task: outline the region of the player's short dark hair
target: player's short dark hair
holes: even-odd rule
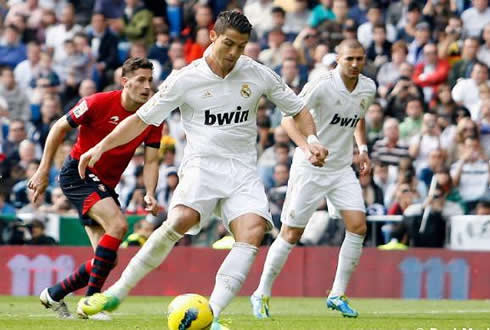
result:
[[[122,76],[125,77],[139,69],[148,69],[153,70],[153,65],[148,59],[139,57],[131,57],[125,61],[122,67]]]
[[[276,6],[271,9],[271,13],[273,14],[277,13],[282,15],[284,17],[286,16],[286,12],[282,7]]]
[[[226,30],[230,28],[235,30],[242,34],[246,34],[250,35],[252,30],[252,26],[247,17],[240,12],[236,10],[232,10],[230,11],[224,11],[219,14],[216,20],[214,27],[214,31],[218,34],[223,34]]]

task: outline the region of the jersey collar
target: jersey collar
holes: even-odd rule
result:
[[[340,72],[339,67],[337,67],[331,71],[333,71],[333,76],[335,83],[336,87],[343,92],[348,94],[351,95],[356,94],[359,88],[360,82],[360,78],[359,76],[358,81],[353,91],[351,92],[348,90],[347,89],[340,75]]]

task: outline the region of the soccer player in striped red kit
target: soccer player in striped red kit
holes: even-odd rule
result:
[[[109,273],[116,263],[118,248],[128,228],[127,221],[119,207],[118,196],[114,190],[137,147],[145,143],[144,179],[146,191],[145,199],[147,210],[156,214],[158,207],[155,197],[155,190],[158,179],[158,152],[161,136],[161,126],[150,126],[129,143],[120,146],[105,154],[101,160],[101,166],[87,171],[83,180],[78,173],[78,163],[81,155],[94,146],[113,130],[122,120],[131,115],[152,96],[151,86],[153,65],[145,58],[130,58],[123,64],[121,82],[123,90],[95,94],[83,99],[53,126],[49,133],[40,166],[28,185],[34,192],[34,199],[38,198],[46,189],[48,182],[48,173],[57,148],[62,142],[67,132],[79,126],[79,136],[60,172],[60,186],[67,197],[77,208],[81,221],[85,228],[95,252],[93,257],[78,268],[74,273],[55,285],[42,291],[40,298],[43,305],[56,311],[59,317],[70,319],[71,315],[63,299],[66,295],[88,285],[87,296],[100,292]],[[107,319],[108,315],[100,314],[92,318]],[[79,316],[86,318],[84,312],[78,312]]]

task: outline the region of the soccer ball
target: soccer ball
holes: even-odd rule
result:
[[[182,330],[187,329],[191,330],[204,329],[208,328],[211,324],[213,320],[213,314],[207,299],[201,295],[195,294],[184,294],[179,296],[178,296],[171,301],[168,307],[167,315],[168,321],[168,326],[170,330]]]

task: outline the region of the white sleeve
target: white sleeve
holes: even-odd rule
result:
[[[300,112],[304,107],[304,102],[284,83],[279,75],[267,67],[263,66],[264,70],[265,82],[264,82],[268,87],[266,90],[266,97],[276,105],[283,115],[288,116],[293,116]]]
[[[159,86],[157,94],[156,92],[136,113],[142,121],[149,125],[159,126],[169,115],[172,111],[182,105],[183,101],[183,93],[184,89],[179,82],[179,74],[178,73],[173,73]]]

